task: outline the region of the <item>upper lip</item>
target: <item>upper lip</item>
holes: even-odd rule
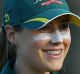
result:
[[[56,47],[50,46],[51,47],[46,47],[41,50],[63,50],[65,48],[62,46],[54,46]]]

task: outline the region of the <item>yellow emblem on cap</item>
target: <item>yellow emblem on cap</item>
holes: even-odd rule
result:
[[[46,18],[33,18],[33,19],[23,22],[25,23],[32,22],[37,22],[35,21],[39,22],[37,21],[44,23],[48,22],[50,20]]]

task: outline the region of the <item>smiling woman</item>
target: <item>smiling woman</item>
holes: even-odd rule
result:
[[[3,37],[1,38],[5,39],[4,42],[5,44],[6,42],[6,49],[3,50],[2,56],[3,56],[1,61],[2,61],[3,68],[1,72],[1,74],[55,74],[61,69],[65,58],[69,49],[71,42],[70,30],[69,26],[71,22],[74,23],[79,26],[80,22],[80,18],[76,15],[70,12],[68,7],[65,1],[63,0],[62,0],[63,4],[54,4],[52,3],[47,6],[42,6],[41,8],[40,4],[36,5],[34,4],[33,6],[33,1],[31,0],[18,0],[5,0],[4,7],[4,13],[3,22],[4,26],[2,26],[2,31]],[[48,20],[43,20],[43,18],[47,19]],[[13,47],[12,48],[8,48],[11,47]],[[33,14],[32,12],[33,10]],[[74,20],[73,18],[74,16]],[[37,17],[37,21],[36,19]],[[3,49],[2,47],[1,49]],[[6,15],[8,16],[5,16]],[[78,21],[75,21],[76,20]],[[10,45],[12,46],[9,46]],[[14,47],[14,50],[13,48]]]
[[[17,57],[14,59],[13,57],[14,61],[16,59],[14,66],[14,68],[17,74],[20,73],[28,73],[28,74],[32,72],[34,74],[49,74],[49,72],[56,71],[60,70],[62,66],[64,59],[69,49],[71,41],[69,25],[69,15],[65,15],[63,16],[62,16],[52,21],[42,28],[37,30],[28,30],[24,29],[21,27],[19,25],[12,28],[10,25],[6,25],[6,29],[7,37],[9,41],[10,42],[16,46],[18,48],[14,51],[16,51],[16,55],[13,55]],[[46,71],[48,72],[42,73],[39,72],[43,72]],[[35,69],[34,72],[31,70]]]

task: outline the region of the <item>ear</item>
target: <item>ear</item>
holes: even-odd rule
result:
[[[12,44],[16,44],[16,40],[15,33],[13,29],[10,25],[6,25],[5,29],[6,31],[7,38]]]

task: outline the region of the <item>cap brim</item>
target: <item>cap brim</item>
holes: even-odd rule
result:
[[[25,21],[21,26],[28,29],[34,30],[42,28],[44,26],[53,20],[63,15],[65,15],[69,14],[70,16],[70,21],[75,24],[75,25],[80,26],[80,17],[73,13],[67,10],[63,9],[51,9],[49,10],[48,10],[36,15],[36,16],[30,18],[26,20]]]

